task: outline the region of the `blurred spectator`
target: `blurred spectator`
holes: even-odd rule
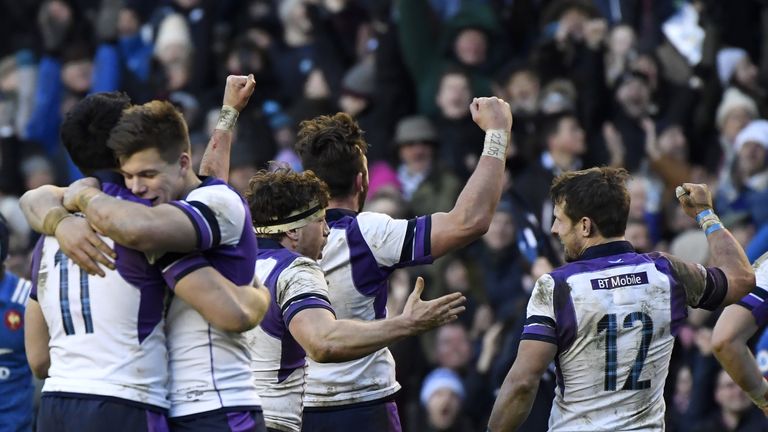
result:
[[[449,170],[443,169],[435,159],[435,151],[437,147],[438,134],[427,117],[421,116],[412,116],[400,120],[397,126],[395,136],[395,144],[400,162],[397,168],[397,178],[403,190],[403,198],[410,203],[413,213],[419,215],[450,211],[461,189],[461,182]]]
[[[749,398],[724,370],[720,370],[717,375],[714,397],[719,409],[700,421],[691,430],[695,432],[711,432],[734,431],[742,432],[768,430],[768,421],[762,412],[754,406]]]
[[[457,432],[471,429],[471,423],[462,413],[463,402],[466,396],[462,382],[456,373],[448,369],[440,368],[433,371],[426,377],[422,386],[420,400],[426,411],[426,418],[422,427],[417,430],[426,431]]]
[[[542,227],[547,229],[551,226],[552,218],[552,206],[548,196],[551,183],[555,176],[563,172],[581,168],[580,156],[585,152],[585,141],[584,132],[575,116],[568,111],[547,116],[542,121],[539,134],[543,150],[538,160],[523,171],[514,181],[514,189],[518,193],[540,222]]]

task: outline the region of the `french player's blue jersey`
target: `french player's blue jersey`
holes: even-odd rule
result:
[[[3,322],[0,326],[0,395],[0,431],[31,431],[32,423],[33,391],[32,375],[26,359],[24,343],[24,311],[31,287],[31,283],[7,271],[0,282],[0,318]]]

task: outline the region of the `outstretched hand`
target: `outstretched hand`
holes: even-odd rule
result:
[[[251,74],[247,76],[230,75],[227,77],[223,101],[223,105],[228,105],[234,107],[239,113],[247,106],[249,99],[255,88],[256,83],[253,75]]]
[[[707,185],[705,184],[684,183],[683,185],[676,188],[676,195],[681,204],[682,208],[688,216],[695,219],[698,214],[705,210],[713,208],[712,197]]]
[[[510,132],[513,124],[513,118],[509,104],[503,100],[496,97],[481,97],[479,98],[474,98],[470,106],[470,110],[473,120],[479,127],[485,131],[492,129],[501,129]]]
[[[454,293],[443,296],[433,300],[425,301],[421,299],[424,287],[424,279],[418,276],[414,289],[407,299],[402,315],[405,318],[411,320],[411,327],[415,333],[420,333],[431,329],[455,320],[461,312],[465,310],[463,304],[467,299],[460,293]]]

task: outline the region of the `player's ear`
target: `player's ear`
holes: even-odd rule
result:
[[[364,180],[364,175],[362,172],[358,172],[357,177],[356,175],[354,187],[355,187],[355,192],[358,193],[364,190],[364,184],[365,178]]]
[[[181,169],[183,170],[187,169],[191,169],[192,165],[192,163],[191,158],[189,154],[190,153],[184,152],[180,155],[179,160],[179,164]]]
[[[298,241],[298,237],[299,237],[297,229],[292,229],[290,230],[285,232],[285,234],[290,240],[294,241]]]
[[[581,233],[583,237],[590,237],[593,232],[594,228],[594,227],[593,223],[591,219],[587,217],[582,217],[581,220],[579,226],[580,224]]]

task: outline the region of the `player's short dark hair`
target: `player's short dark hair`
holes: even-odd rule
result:
[[[112,149],[107,146],[107,141],[111,130],[118,123],[123,111],[131,105],[130,98],[123,92],[102,92],[89,95],[77,103],[67,114],[60,127],[60,136],[62,143],[67,150],[74,164],[86,175],[102,169],[113,169],[118,167],[117,160]]]
[[[190,152],[190,143],[187,126],[180,112],[170,102],[157,100],[140,105],[133,106],[125,110],[117,125],[112,130],[107,144],[114,152],[118,159],[128,157],[138,152],[152,148],[156,148],[164,160],[169,163],[174,163],[183,152]]]
[[[331,197],[344,197],[352,194],[356,175],[365,170],[363,157],[366,153],[368,145],[363,138],[363,132],[353,118],[345,113],[340,112],[332,116],[321,116],[301,122],[296,145],[296,150],[301,159],[304,168],[312,171],[327,184]]]
[[[293,212],[302,209],[311,203],[316,201],[321,208],[327,208],[330,198],[328,186],[310,170],[298,173],[288,168],[280,168],[274,171],[260,170],[250,179],[246,198],[251,212],[252,222],[255,227],[267,225],[275,220],[287,217]],[[268,235],[268,237],[279,239],[285,234]]]
[[[615,237],[624,235],[626,228],[629,211],[630,199],[626,184],[629,177],[628,172],[624,168],[595,167],[589,169],[564,173],[554,179],[550,191],[551,198],[555,204],[562,204],[565,214],[574,222],[586,216],[591,219],[603,237]]]

